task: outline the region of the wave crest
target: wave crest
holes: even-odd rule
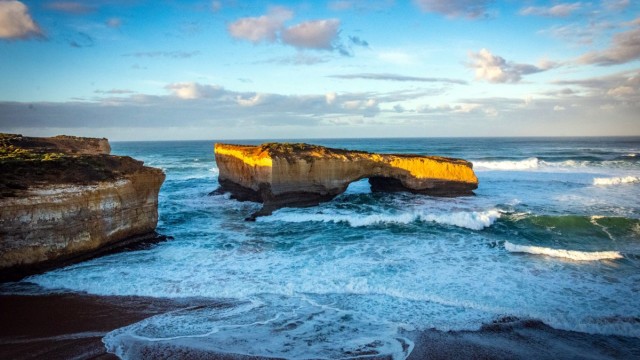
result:
[[[533,169],[538,168],[540,164],[540,160],[534,157],[526,159],[515,161],[506,160],[496,161],[474,161],[473,165],[475,169],[502,170],[520,170]]]
[[[444,225],[450,225],[473,230],[481,230],[491,226],[501,215],[498,210],[490,210],[486,211],[456,212],[436,214],[414,213],[409,212],[397,214],[374,214],[363,216],[354,213],[350,214],[328,213],[303,214],[296,212],[278,212],[268,217],[258,218],[258,221],[310,222],[332,222],[337,223],[341,222],[346,223],[353,227],[360,227],[391,223],[402,224],[408,224],[415,221],[432,222]]]
[[[600,178],[593,178],[593,185],[598,185],[602,186],[615,185],[625,184],[636,183],[640,182],[640,177],[634,176],[628,176],[624,177],[620,177]]]
[[[513,244],[507,241],[506,240],[504,246],[507,251],[514,253],[527,253],[537,255],[543,255],[569,259],[577,261],[592,261],[612,259],[619,259],[624,257],[619,252],[615,251],[605,251],[593,252],[557,249],[535,246],[521,245]]]

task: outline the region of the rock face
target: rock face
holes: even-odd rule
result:
[[[166,175],[161,170],[143,166],[142,162],[126,157],[108,155],[111,149],[107,140],[70,137],[30,138],[17,135],[0,134],[0,241],[0,280],[12,279],[87,258],[111,249],[154,236],[158,218],[158,193]]]
[[[220,188],[216,192],[230,192],[234,199],[262,202],[264,207],[250,218],[270,214],[273,210],[283,207],[300,207],[316,205],[321,202],[330,200],[345,191],[350,183],[365,178],[369,179],[372,191],[405,191],[422,194],[447,197],[473,195],[472,190],[477,189],[478,181],[472,169],[472,164],[464,160],[443,157],[396,154],[379,154],[357,151],[349,151],[305,144],[291,144],[269,143],[258,146],[219,144],[215,145],[215,156],[219,171]]]

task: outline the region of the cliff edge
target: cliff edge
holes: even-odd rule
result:
[[[85,259],[116,248],[154,237],[158,218],[158,193],[165,177],[162,170],[144,166],[142,162],[129,157],[109,155],[110,147],[107,139],[99,139],[62,136],[47,138],[24,137],[20,135],[0,134],[0,242],[0,280],[13,279]]]
[[[442,157],[399,154],[380,154],[329,148],[306,144],[268,143],[257,146],[222,144],[218,142],[215,146],[215,156],[219,171],[219,181],[220,187],[217,192],[230,192],[233,198],[244,201],[254,201],[263,203],[263,208],[247,220],[253,220],[256,216],[269,215],[273,210],[283,207],[299,207],[312,206],[324,201],[328,201],[345,191],[350,183],[365,178],[369,179],[372,191],[404,191],[435,196],[444,196],[449,197],[471,195],[478,185],[478,181],[472,169],[472,164],[466,160]]]

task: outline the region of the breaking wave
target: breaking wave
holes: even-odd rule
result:
[[[496,161],[474,161],[473,163],[474,169],[501,170],[521,170],[534,169],[539,167],[541,162],[538,158],[533,157],[527,159],[515,161],[506,160]]]
[[[279,211],[268,217],[258,218],[258,221],[272,222],[273,221],[294,222],[298,223],[303,222],[323,222],[346,223],[353,227],[360,227],[384,224],[408,224],[416,221],[429,222],[433,222],[444,225],[449,225],[474,230],[481,230],[491,226],[502,214],[497,210],[490,210],[486,211],[456,212],[447,213],[433,214],[417,212],[408,212],[396,214],[374,214],[361,216],[354,213],[314,213],[310,214],[287,211]]]
[[[537,255],[544,255],[552,257],[563,258],[579,261],[589,261],[606,260],[623,258],[622,254],[616,251],[602,251],[592,252],[571,250],[557,249],[535,246],[513,244],[507,241],[506,240],[504,246],[507,251],[514,253],[525,253]]]
[[[603,186],[616,185],[625,184],[636,183],[640,182],[640,177],[634,176],[628,176],[624,177],[620,177],[600,178],[593,178],[593,185]]]

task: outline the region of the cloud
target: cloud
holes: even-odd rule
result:
[[[299,52],[293,56],[276,57],[265,61],[255,62],[258,63],[269,63],[281,65],[294,65],[298,66],[305,65],[313,65],[321,63],[325,63],[329,61],[329,59],[325,57],[321,57],[309,55],[301,52]]]
[[[139,52],[123,54],[123,56],[134,57],[148,57],[152,58],[161,57],[176,59],[183,59],[190,58],[195,56],[200,55],[200,51],[193,51],[189,52],[183,51],[150,51],[148,52]]]
[[[0,39],[13,40],[35,38],[43,38],[44,36],[43,32],[37,24],[32,18],[26,5],[19,1],[0,1]]]
[[[462,80],[445,78],[423,77],[410,76],[394,74],[382,73],[357,73],[359,74],[354,74],[332,75],[328,77],[343,79],[356,79],[379,80],[387,81],[410,82],[439,82],[457,84],[465,85],[467,82]]]
[[[630,0],[603,0],[603,4],[605,8],[611,11],[620,11],[626,8],[630,4]]]
[[[215,12],[222,10],[223,6],[222,1],[217,0],[213,0],[211,3],[211,10]]]
[[[111,90],[104,91],[106,90],[95,90],[94,93],[99,94],[107,94],[116,95],[131,94],[135,93],[135,91],[123,89],[111,89]]]
[[[467,66],[475,69],[477,79],[485,80],[492,83],[516,83],[520,81],[523,75],[526,75],[541,72],[559,66],[557,63],[547,61],[543,62],[540,66],[536,66],[527,64],[520,64],[508,61],[501,57],[493,54],[488,49],[482,49],[477,53],[470,53],[469,57],[474,61]]]
[[[548,34],[556,38],[580,44],[589,44],[593,43],[595,39],[610,30],[614,29],[617,25],[604,21],[599,21],[595,22],[591,22],[585,26],[584,24],[555,25],[539,32],[543,34]]]
[[[67,42],[68,40],[69,45],[75,48],[81,48],[92,47],[95,43],[94,39],[92,37],[85,33],[81,32],[77,32],[67,37]]]
[[[307,21],[285,28],[285,22],[292,19],[294,14],[291,10],[283,7],[272,7],[264,16],[243,18],[231,23],[227,29],[230,35],[236,39],[248,41],[257,44],[265,42],[270,43],[279,42],[302,50],[307,49],[337,51],[343,55],[351,56],[351,50],[339,42],[340,20],[336,19],[324,19]]]
[[[96,7],[88,5],[84,2],[74,1],[55,1],[46,5],[47,8],[58,11],[79,15],[90,13],[96,11]]]
[[[593,64],[603,66],[607,66],[621,64],[640,59],[640,17],[633,22],[636,28],[615,34],[612,39],[612,43],[607,49],[587,53],[578,58],[576,62],[583,64]]]
[[[640,71],[634,70],[606,76],[577,80],[567,80],[554,82],[554,84],[563,85],[579,86],[584,88],[588,91],[586,96],[601,99],[610,98],[614,98],[618,100],[640,102]]]
[[[349,36],[349,40],[351,44],[358,46],[365,47],[369,47],[369,43],[363,39],[360,38],[356,36]]]
[[[328,6],[330,10],[337,11],[346,11],[350,10],[363,11],[376,11],[385,9],[390,7],[394,5],[395,1],[393,0],[335,0],[329,2]]]
[[[190,100],[209,98],[219,95],[223,93],[222,87],[215,85],[205,85],[193,82],[185,82],[183,83],[173,83],[166,86],[165,88],[171,91],[173,95],[181,99]]]
[[[583,6],[579,1],[574,3],[563,3],[548,7],[538,7],[532,6],[524,8],[520,11],[520,15],[534,15],[552,17],[566,17],[570,15],[581,8]]]
[[[282,31],[281,38],[284,43],[295,47],[305,49],[334,50],[333,42],[336,40],[339,32],[340,21],[336,19],[326,19],[324,20],[319,20],[307,21],[287,28]]]
[[[274,7],[269,10],[267,14],[259,17],[250,17],[240,19],[228,25],[228,30],[233,38],[250,41],[255,44],[263,42],[275,42],[278,38],[278,34],[283,27],[285,22],[289,20],[293,17],[293,12],[287,8],[281,7]]]
[[[22,103],[18,102],[0,102],[0,132],[18,128],[32,132],[42,128],[158,128],[196,126],[206,130],[218,126],[222,129],[246,126],[254,127],[289,126],[316,126],[334,118],[342,118],[351,123],[355,119],[368,119],[376,116],[381,112],[380,105],[409,97],[409,94],[379,93],[372,92],[360,93],[334,93],[303,95],[286,95],[271,93],[233,91],[218,85],[193,82],[178,82],[165,85],[167,95],[157,96],[139,94],[117,89],[96,92],[100,97],[82,101]]]
[[[122,20],[119,18],[115,18],[109,18],[105,23],[108,27],[113,28],[119,28],[122,24]]]
[[[423,12],[433,12],[442,14],[448,17],[464,17],[472,19],[486,15],[487,7],[491,2],[491,0],[414,0],[414,2]]]

